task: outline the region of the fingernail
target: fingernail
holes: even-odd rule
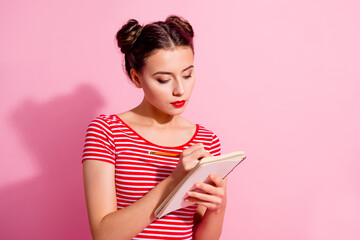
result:
[[[201,184],[197,183],[196,182],[195,187],[199,188],[197,187],[200,187],[200,185]]]

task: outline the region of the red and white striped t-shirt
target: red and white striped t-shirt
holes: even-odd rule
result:
[[[139,199],[143,196],[160,182],[168,177],[177,165],[179,158],[166,156],[150,155],[148,151],[154,151],[180,154],[183,150],[196,143],[203,143],[205,150],[214,156],[220,154],[220,142],[218,138],[214,133],[200,125],[196,123],[196,131],[191,139],[183,145],[176,147],[166,147],[154,144],[143,138],[124,122],[116,115],[101,115],[94,120],[90,124],[87,131],[83,155],[83,160],[98,160],[107,162],[115,165],[115,178],[117,202],[117,208],[120,209],[130,205]],[[159,219],[155,220],[149,225],[133,239],[192,239],[193,217],[198,205],[194,205],[171,212]]]

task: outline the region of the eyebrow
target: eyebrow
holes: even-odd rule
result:
[[[171,72],[159,71],[151,75],[153,76],[159,74],[173,74]],[[193,67],[195,66],[191,65],[190,66],[182,70],[182,72],[183,72],[191,68],[195,68]]]

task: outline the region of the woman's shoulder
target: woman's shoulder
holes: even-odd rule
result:
[[[117,115],[115,114],[99,114],[99,115],[95,117],[92,121],[93,122],[103,122],[109,124],[110,124],[117,121],[118,119]]]
[[[98,128],[110,130],[111,128],[117,124],[118,124],[119,120],[116,114],[100,114],[97,116],[90,122],[89,127],[94,126],[98,127]]]
[[[209,128],[201,123],[197,123],[196,125],[198,126],[199,132],[200,132],[207,135],[216,136],[216,134],[211,130],[213,129]]]
[[[210,152],[211,155],[215,156],[220,155],[221,151],[221,143],[219,138],[213,131],[201,124],[197,124],[198,127],[197,136],[198,139],[201,139],[202,142],[206,143],[205,149]]]

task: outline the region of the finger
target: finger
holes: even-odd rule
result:
[[[209,153],[203,148],[199,148],[195,150],[191,153],[191,156],[192,158],[200,160],[202,158],[206,157],[211,156],[210,153]]]
[[[225,180],[222,178],[214,174],[210,174],[209,177],[209,179],[216,185],[214,186],[220,187],[224,187],[226,184],[226,180]]]
[[[206,151],[202,145],[198,145],[197,147],[192,153],[188,154],[187,154],[183,152],[183,155],[181,156],[181,160],[185,170],[188,171],[192,169],[199,163],[199,159],[203,157],[203,156],[207,156],[207,152]]]
[[[201,192],[199,193],[204,193],[221,197],[223,197],[225,192],[225,189],[222,187],[213,186],[213,185],[206,183],[197,183],[193,186],[195,186],[195,189],[191,191]]]
[[[217,191],[216,187],[212,186],[212,185],[207,183],[201,182],[202,183],[197,183],[193,186],[196,188],[190,191],[194,191],[199,192],[215,195],[216,195]]]
[[[222,200],[221,197],[215,195],[211,195],[206,193],[195,192],[193,191],[189,191],[188,193],[187,191],[187,195],[194,203],[194,199],[196,199],[196,201],[207,202],[215,204],[220,204]]]
[[[208,209],[214,209],[218,207],[218,205],[213,203],[204,201],[199,201],[201,200],[194,198],[190,198],[190,197],[188,198],[184,198],[185,202],[190,202],[196,204],[201,205],[207,208]]]
[[[197,143],[184,150],[183,151],[183,155],[187,155],[191,154],[196,150],[201,148],[205,148],[204,147],[202,143]]]
[[[187,197],[189,198],[185,198],[185,202],[190,202],[196,204],[201,205],[205,207],[210,210],[218,209],[222,204],[222,202],[220,198],[218,201],[208,201],[200,199],[193,197]]]
[[[190,191],[204,193],[208,193],[208,192],[202,189],[198,188],[194,188],[188,191]]]

